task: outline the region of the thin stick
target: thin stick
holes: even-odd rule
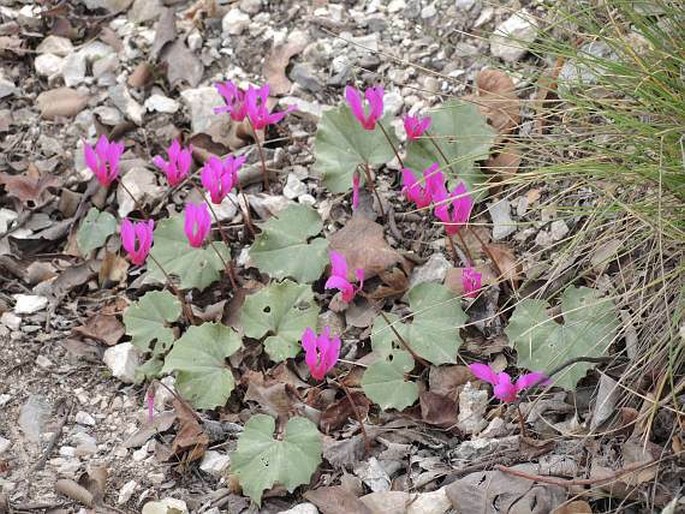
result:
[[[468,265],[473,266],[475,261],[474,260],[467,245],[460,232],[461,231],[457,231],[456,233],[466,254],[468,258]]]
[[[421,363],[424,367],[428,368],[430,367],[430,363],[418,355],[411,347],[408,343],[399,333],[390,321],[386,314],[376,302],[362,291],[361,293],[369,302],[375,310],[376,310],[386,323],[395,336],[404,347],[412,356],[417,362]]]
[[[445,167],[448,168],[450,167],[450,163],[448,159],[442,150],[436,142],[434,137],[430,135],[429,131],[427,130],[426,129],[425,133],[428,138],[441,156],[445,162]]]
[[[366,182],[371,188],[378,201],[380,210],[381,216],[385,218],[385,214],[380,196],[376,188],[373,180],[372,180],[370,168],[368,163],[363,163],[366,165],[362,169],[365,174],[366,178]]]
[[[227,236],[224,231],[217,214],[211,203],[197,186],[193,184],[194,187],[204,200],[210,211],[217,225],[217,227],[223,242],[228,250],[230,246]],[[223,264],[230,281],[233,288],[237,289],[236,275],[232,260],[229,258],[228,263],[211,239],[210,244],[219,257]]]
[[[453,262],[455,267],[459,267],[460,261],[459,262],[459,257],[455,246],[451,236],[447,234],[445,235],[448,245],[448,247],[452,256]]]
[[[646,463],[635,463],[625,467],[615,472],[610,476],[587,479],[565,479],[548,476],[530,474],[525,472],[501,465],[496,465],[495,469],[504,473],[521,478],[537,482],[564,487],[594,485],[598,485],[613,481],[624,475],[644,469],[659,464],[661,461],[654,460]]]
[[[361,415],[358,410],[356,405],[350,392],[346,385],[343,383],[338,372],[336,370],[336,382],[343,390],[352,408],[354,414],[356,418],[359,423],[364,441],[365,455],[369,454],[371,447],[371,442],[366,431]]]
[[[47,460],[54,449],[58,441],[67,422],[73,408],[73,403],[69,402],[68,407],[51,438],[43,454],[33,467],[31,471],[39,471],[43,469]],[[60,402],[60,406],[67,401],[61,398]]]
[[[397,149],[392,142],[392,141],[383,125],[380,120],[376,122],[383,133],[383,134],[391,147],[392,148],[395,155],[402,168],[406,167],[405,166],[403,161],[399,154],[398,150]]]

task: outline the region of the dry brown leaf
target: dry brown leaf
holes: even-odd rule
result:
[[[242,376],[241,383],[249,385],[244,397],[244,401],[255,401],[263,408],[265,412],[278,418],[282,421],[289,418],[297,409],[301,402],[298,397],[295,388],[288,384],[267,378],[260,372],[249,370]]]
[[[58,88],[43,92],[36,98],[36,103],[41,113],[41,118],[51,120],[57,117],[73,117],[84,109],[88,104],[90,96],[67,87]]]
[[[476,83],[478,90],[476,101],[481,111],[488,119],[495,130],[501,136],[511,133],[518,125],[520,121],[520,101],[516,93],[514,84],[510,77],[502,71],[489,69],[479,72],[476,78]]]
[[[592,509],[590,505],[585,501],[581,500],[577,500],[564,504],[552,511],[552,514],[592,514]]]
[[[520,278],[521,267],[516,258],[512,249],[504,244],[498,244],[492,243],[485,246],[489,255],[493,261],[493,267],[498,280],[506,280],[510,282],[513,288],[517,284]]]
[[[193,412],[190,408],[178,399],[174,398],[173,404],[180,426],[176,436],[172,444],[172,454],[178,456],[185,454],[183,461],[189,463],[202,458],[209,443],[209,437],[204,432]]]
[[[347,395],[331,404],[322,412],[320,422],[320,428],[327,434],[333,431],[341,428],[347,423],[348,419],[356,420],[357,413],[363,420],[368,416],[369,408],[371,404],[364,394],[360,392],[351,392],[350,395],[354,403],[354,407],[350,402]]]
[[[373,514],[372,510],[365,505],[351,492],[341,486],[335,486],[331,487],[323,487],[313,490],[307,491],[304,495],[305,499],[314,504],[320,510],[322,514]]]
[[[456,400],[459,387],[465,385],[468,381],[474,379],[470,371],[466,366],[458,365],[451,365],[449,366],[431,366],[429,374],[429,390],[434,393]]]
[[[98,282],[101,287],[108,287],[110,283],[119,283],[126,279],[127,275],[127,271],[129,267],[129,263],[126,259],[115,253],[107,252],[105,255],[101,264],[98,276]]]
[[[73,331],[87,337],[103,342],[109,346],[114,346],[125,333],[125,327],[116,316],[100,314],[98,313],[91,317],[84,325],[74,328]]]
[[[430,391],[426,391],[420,394],[420,401],[421,417],[423,421],[431,425],[437,426],[444,428],[456,427],[457,419],[457,405],[454,399]]]
[[[515,147],[511,145],[508,145],[499,153],[495,156],[489,158],[485,163],[485,168],[490,172],[497,175],[500,180],[507,176],[510,176],[516,174],[521,162],[521,156],[519,150]]]
[[[173,9],[166,8],[162,12],[156,27],[155,37],[150,50],[150,55],[153,60],[156,60],[167,43],[174,41],[177,35],[175,13]]]
[[[152,67],[148,62],[144,61],[139,63],[133,71],[129,76],[127,82],[128,85],[133,88],[142,88],[146,86],[153,80],[153,76]]]
[[[355,213],[344,227],[330,237],[330,250],[341,253],[346,259],[348,266],[348,279],[353,280],[355,270],[360,268],[364,270],[367,279],[376,275],[401,262],[402,258],[398,252],[388,245],[384,237],[384,230],[382,226],[369,219]]]
[[[177,39],[175,42],[165,48],[162,54],[162,59],[167,65],[167,79],[172,88],[183,83],[195,88],[200,82],[202,78],[204,70],[204,66],[200,60],[186,45],[182,39]]]
[[[48,200],[51,196],[48,189],[61,186],[61,181],[59,178],[49,174],[42,174],[34,164],[29,164],[25,175],[11,175],[4,172],[0,172],[0,185],[4,185],[7,193],[11,196],[19,200],[27,206],[31,202],[33,206],[40,204]]]
[[[303,51],[309,42],[307,35],[299,31],[290,34],[285,43],[273,47],[263,66],[263,73],[267,82],[270,86],[270,93],[275,96],[283,95],[289,93],[293,83],[288,78],[285,73],[291,58]]]

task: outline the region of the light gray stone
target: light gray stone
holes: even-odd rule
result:
[[[67,38],[59,36],[49,35],[40,43],[36,49],[37,54],[53,54],[57,56],[64,57],[74,52],[74,48],[72,42]]]
[[[11,80],[6,79],[0,75],[0,99],[10,96],[16,95],[20,91]]]
[[[246,13],[250,15],[254,15],[260,12],[262,5],[262,0],[240,0],[238,5],[241,10]]]
[[[14,309],[15,314],[31,314],[37,312],[46,308],[48,303],[48,298],[43,296],[36,295],[16,294],[13,296],[16,302]]]
[[[516,224],[510,216],[510,204],[507,200],[503,199],[487,205],[492,220],[493,226],[492,235],[494,240],[500,240],[505,238],[516,231]]]
[[[119,505],[124,505],[129,501],[138,485],[138,483],[134,480],[130,480],[123,485],[119,492],[117,503]]]
[[[230,464],[231,459],[229,455],[216,451],[210,450],[205,452],[205,454],[200,464],[200,469],[209,474],[216,477],[220,477]]]
[[[280,511],[279,514],[319,514],[319,511],[316,506],[310,503],[303,503],[293,507],[290,509],[284,511]]]
[[[173,113],[177,112],[181,105],[174,99],[158,94],[153,94],[145,101],[144,106],[148,111],[153,111],[165,113]]]
[[[36,72],[39,76],[52,77],[61,74],[63,66],[64,60],[63,58],[53,54],[45,53],[37,56],[34,61],[34,65]]]
[[[142,514],[168,514],[172,512],[175,514],[188,514],[189,511],[185,502],[174,498],[165,498],[159,501],[147,502],[142,509]]]
[[[135,0],[131,8],[128,13],[128,19],[133,22],[139,24],[157,19],[163,6],[160,0]]]
[[[568,234],[569,230],[568,226],[564,220],[557,220],[552,222],[550,226],[550,233],[552,237],[556,242],[562,239]]]
[[[0,436],[0,456],[4,453],[12,446],[12,442],[9,440],[5,438]]]
[[[86,426],[95,426],[96,422],[94,418],[88,413],[84,411],[78,411],[75,416],[75,421],[79,424]]]
[[[498,25],[490,39],[491,51],[492,55],[500,58],[508,62],[515,62],[522,58],[527,52],[530,44],[536,39],[538,32],[538,27],[537,22],[532,14],[525,9],[521,9],[499,25]]]
[[[126,117],[137,125],[142,125],[143,121],[143,116],[145,112],[145,108],[142,106],[132,97],[125,84],[120,84],[109,88],[109,95],[112,102]]]
[[[135,380],[135,372],[139,362],[139,357],[136,348],[130,343],[126,342],[114,346],[107,349],[104,354],[103,360],[115,377],[125,383],[133,383]]]
[[[287,182],[283,189],[283,195],[287,198],[292,200],[297,198],[302,195],[306,194],[308,191],[306,185],[301,181],[292,173],[290,173],[287,178]]]
[[[250,16],[238,8],[232,8],[222,19],[222,32],[231,35],[240,35],[250,25]]]
[[[18,330],[21,325],[21,317],[11,312],[4,312],[0,317],[0,323],[12,330]]]
[[[434,253],[426,262],[425,264],[414,269],[410,278],[410,288],[415,286],[415,285],[427,282],[437,282],[441,283],[444,281],[447,271],[451,267],[451,263],[440,253]]]
[[[213,109],[220,106],[224,105],[223,99],[214,87],[202,87],[193,89],[187,89],[181,92],[181,97],[190,110],[191,128],[193,133],[204,132],[216,118]]]
[[[488,391],[476,389],[471,382],[467,382],[459,397],[459,410],[457,422],[458,427],[464,434],[471,434],[478,433],[488,425],[484,418],[488,403]]]

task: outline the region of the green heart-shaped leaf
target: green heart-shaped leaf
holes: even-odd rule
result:
[[[246,298],[241,311],[241,322],[246,336],[259,339],[269,334],[264,343],[265,348],[270,357],[276,362],[295,357],[300,351],[300,338],[304,330],[308,327],[316,328],[318,314],[318,308],[313,300],[313,294],[310,286],[297,284],[288,280],[278,283],[272,283],[258,292]]]
[[[141,299],[129,306],[123,316],[123,320],[126,327],[126,333],[132,337],[131,344],[144,351],[150,350],[150,345],[153,341],[157,341],[153,351],[158,354],[166,350],[175,338],[173,330],[167,324],[177,321],[181,313],[181,305],[179,300],[173,295],[167,291],[153,291],[145,294]]]
[[[198,409],[208,409],[224,405],[228,399],[235,386],[233,374],[225,363],[225,359],[237,351],[241,346],[241,339],[237,333],[229,327],[218,323],[205,323],[198,326],[191,326],[182,337],[175,342],[171,351],[166,357],[162,371],[167,373],[176,370],[177,374],[176,386],[182,395],[186,398]]]
[[[300,282],[311,282],[319,278],[328,261],[327,252],[328,244],[324,238],[309,239],[322,231],[323,224],[319,215],[314,209],[305,205],[293,204],[280,213],[277,218],[272,218],[261,226],[262,232],[256,239],[250,250],[250,256],[258,268],[272,277],[280,279],[290,277]]]
[[[248,420],[237,444],[237,450],[231,455],[231,467],[240,482],[244,493],[260,506],[263,491],[272,487],[276,484],[282,484],[291,493],[298,485],[307,484],[321,461],[322,441],[316,425],[307,419],[300,417],[294,417],[287,422],[283,439],[279,440],[274,439],[275,421],[270,415],[256,414]]]
[[[113,215],[107,212],[101,211],[95,208],[91,208],[82,222],[77,234],[77,240],[78,246],[82,254],[86,256],[92,251],[103,246],[109,236],[116,232],[117,225],[117,220]]]

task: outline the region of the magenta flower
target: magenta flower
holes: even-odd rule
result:
[[[129,255],[131,262],[136,265],[143,265],[150,251],[153,240],[154,220],[141,221],[133,223],[126,217],[121,224],[121,241],[123,247]]]
[[[435,208],[434,212],[437,218],[441,220],[444,224],[446,233],[451,236],[457,233],[461,227],[467,223],[471,213],[474,203],[464,183],[460,182],[450,194],[442,193],[433,198],[434,202],[439,203]]]
[[[423,208],[428,206],[431,202],[438,201],[446,196],[445,184],[445,178],[443,173],[439,169],[438,163],[435,163],[423,171],[425,185],[422,186],[413,174],[411,170],[407,168],[401,169],[403,186],[402,190],[408,200],[412,201],[416,204],[417,208]]]
[[[86,164],[93,172],[102,186],[107,187],[118,177],[119,171],[119,161],[124,149],[123,143],[110,142],[105,135],[101,135],[94,147],[84,143],[84,155]]]
[[[174,140],[167,150],[169,161],[165,161],[160,155],[155,156],[152,161],[154,165],[161,169],[164,173],[170,186],[173,187],[182,182],[188,174],[192,160],[192,145],[187,148],[182,148],[178,140]]]
[[[206,204],[202,203],[198,204],[188,203],[185,208],[184,231],[188,239],[190,245],[195,248],[201,248],[204,242],[211,229],[211,218]]]
[[[353,210],[357,209],[359,202],[360,175],[357,171],[354,171],[352,179],[352,206]]]
[[[423,117],[406,115],[402,118],[407,138],[410,141],[415,140],[424,134],[426,130],[430,127],[432,120],[429,116]]]
[[[477,291],[481,288],[481,284],[482,274],[476,271],[475,267],[467,267],[462,269],[462,283],[464,291],[464,296],[471,298],[477,297]]]
[[[348,281],[348,267],[344,256],[338,252],[332,251],[330,253],[331,267],[331,275],[325,284],[325,289],[338,289],[342,294],[342,299],[344,303],[350,303],[358,292],[362,290],[364,281],[364,270],[360,268],[354,271],[359,284],[356,287]]]
[[[249,87],[245,95],[245,103],[247,115],[254,130],[260,130],[269,125],[278,123],[290,112],[295,109],[295,106],[289,106],[285,111],[273,113],[270,113],[267,104],[270,89],[268,83],[260,88]]]
[[[345,96],[348,103],[353,114],[359,121],[364,129],[369,130],[374,130],[377,121],[382,117],[383,111],[383,99],[384,89],[380,86],[365,89],[365,97],[369,106],[369,111],[367,115],[362,104],[362,100],[360,92],[355,88],[348,85],[345,89]]]
[[[214,108],[214,112],[217,114],[224,112],[228,112],[231,118],[235,121],[239,122],[244,120],[247,114],[247,110],[245,100],[245,91],[241,89],[231,81],[228,81],[223,83],[216,83],[215,87],[219,93],[224,99],[226,105]]]
[[[505,372],[495,373],[489,365],[478,363],[473,363],[468,366],[472,373],[479,379],[487,382],[493,385],[493,393],[495,397],[505,402],[510,402],[514,401],[522,390],[540,385],[548,385],[552,382],[541,372],[534,372],[525,374],[520,377],[513,384],[510,375]]]
[[[338,336],[330,337],[330,328],[325,326],[321,335],[317,336],[315,332],[309,327],[304,331],[301,339],[302,345],[305,351],[305,362],[309,367],[312,377],[317,380],[322,380],[328,371],[333,368],[337,361],[339,356],[341,346],[341,342]]]
[[[154,388],[151,386],[147,388],[146,398],[148,413],[148,423],[152,423],[154,418],[154,404],[155,394]]]
[[[235,157],[230,155],[222,160],[215,156],[211,156],[205,164],[201,172],[201,181],[203,186],[210,194],[212,203],[216,204],[220,204],[226,196],[238,183],[238,171],[245,161],[247,157],[243,156]]]

